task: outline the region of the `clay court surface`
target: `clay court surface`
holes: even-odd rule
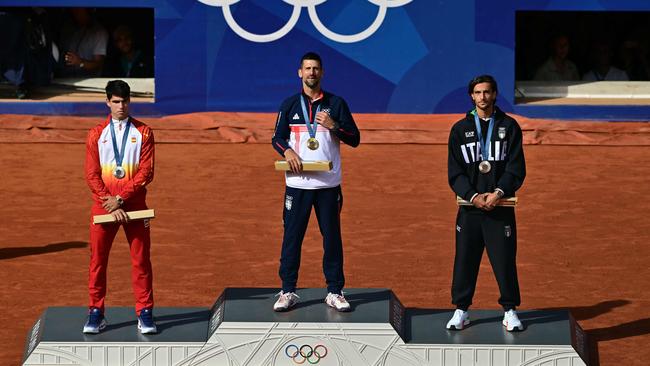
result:
[[[523,309],[569,309],[586,330],[600,365],[647,365],[650,355],[650,210],[649,187],[650,125],[643,123],[568,123],[519,119],[525,131],[528,177],[520,193],[518,213],[519,242],[518,259]],[[277,273],[282,232],[283,176],[271,168],[277,156],[269,143],[275,117],[271,114],[211,114],[142,119],[154,127],[157,140],[155,178],[149,189],[148,202],[158,216],[152,223],[152,252],[156,306],[210,306],[224,287],[278,287]],[[455,201],[446,181],[447,136],[451,123],[459,116],[358,116],[363,141],[359,148],[342,147],[344,170],[344,206],[342,215],[347,287],[391,287],[407,307],[450,308],[450,287],[454,248]],[[20,365],[26,332],[47,306],[86,306],[87,300],[88,235],[90,195],[83,174],[85,132],[102,118],[24,117],[0,115],[0,294],[0,365]],[[121,231],[112,249],[107,306],[133,306],[126,238]],[[323,287],[320,236],[313,216],[304,244],[299,287]],[[474,308],[497,309],[498,290],[489,263],[484,255]]]

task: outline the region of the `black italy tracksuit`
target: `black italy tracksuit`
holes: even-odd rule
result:
[[[498,207],[491,211],[484,211],[471,206],[461,206],[458,211],[456,225],[456,250],[452,288],[452,303],[464,311],[471,305],[483,251],[485,247],[498,283],[500,292],[499,304],[506,310],[512,309],[520,304],[520,296],[516,266],[517,234],[514,208]],[[515,120],[495,107],[494,126],[487,159],[481,156],[474,116],[475,111],[468,112],[465,118],[459,121],[451,129],[448,146],[448,177],[451,188],[457,195],[468,201],[478,194],[502,189],[505,197],[512,197],[523,183],[526,173],[521,129]],[[488,160],[492,166],[491,171],[485,174],[479,172],[478,165],[482,160]],[[488,122],[480,119],[483,139],[487,134]]]

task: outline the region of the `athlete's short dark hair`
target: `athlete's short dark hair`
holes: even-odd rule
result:
[[[300,67],[302,67],[303,62],[306,60],[313,60],[318,62],[321,68],[323,68],[322,60],[320,56],[317,53],[313,52],[310,51],[303,55],[300,61]]]
[[[490,75],[480,75],[471,80],[468,85],[468,95],[472,95],[474,88],[477,84],[484,83],[488,82],[491,86],[491,87],[494,92],[498,92],[498,89],[496,80]]]
[[[120,97],[126,100],[130,100],[130,87],[125,81],[121,80],[112,80],[107,83],[105,90],[106,92],[107,99],[111,99],[113,95]]]

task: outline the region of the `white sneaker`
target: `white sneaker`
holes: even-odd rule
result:
[[[465,327],[471,323],[469,317],[468,312],[460,309],[456,309],[453,316],[446,325],[446,329],[453,330],[461,330]]]
[[[506,330],[510,332],[515,331],[523,331],[524,327],[519,319],[515,310],[511,309],[504,313],[504,317],[502,323],[506,328]]]
[[[279,296],[278,300],[274,303],[273,310],[277,312],[287,311],[297,304],[299,296],[293,292],[289,292],[285,293],[282,291],[275,296]]]
[[[325,299],[325,303],[329,306],[334,308],[338,311],[342,312],[346,312],[351,310],[350,304],[348,302],[342,294],[337,294],[329,293]]]

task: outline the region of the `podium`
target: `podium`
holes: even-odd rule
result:
[[[370,365],[390,366],[431,365],[490,366],[503,365],[534,366],[551,365],[572,366],[585,365],[588,359],[586,338],[584,332],[567,311],[520,311],[519,315],[526,328],[523,332],[509,333],[501,325],[503,312],[495,310],[470,310],[472,324],[462,331],[448,331],[444,327],[454,309],[406,309],[390,289],[346,289],[345,294],[352,307],[352,312],[340,313],[324,304],[325,289],[299,289],[300,302],[291,311],[278,313],[272,310],[278,289],[250,288],[226,288],[211,308],[154,308],[159,334],[139,335],[133,308],[107,308],[106,315],[109,324],[106,330],[97,335],[83,335],[81,331],[88,309],[81,307],[49,307],[36,322],[28,335],[23,365],[116,365],[120,366],[151,365],[199,366],[216,365],[347,365],[351,366]]]

